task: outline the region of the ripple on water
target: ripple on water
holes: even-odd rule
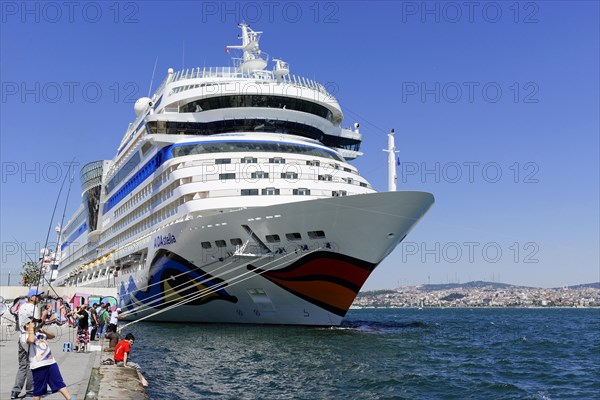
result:
[[[340,328],[277,327],[140,323],[131,327],[137,339],[132,358],[141,363],[151,384],[149,391],[151,399],[209,398],[226,399],[339,399],[422,399],[439,398],[462,399],[597,399],[600,387],[597,377],[600,365],[600,340],[599,314],[576,310],[466,310],[426,310],[351,310]]]

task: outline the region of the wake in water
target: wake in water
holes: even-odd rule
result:
[[[403,329],[424,328],[428,327],[428,324],[420,321],[403,322],[395,321],[379,321],[357,320],[343,320],[341,326],[333,329],[345,329],[363,332],[396,332]]]

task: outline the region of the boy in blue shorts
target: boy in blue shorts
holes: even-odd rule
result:
[[[46,339],[52,339],[54,335],[43,330],[38,330],[34,321],[29,321],[25,327],[28,335],[21,335],[22,344],[25,349],[29,345],[29,355],[30,367],[32,371],[34,384],[33,395],[33,400],[40,400],[40,396],[47,394],[48,384],[53,392],[59,391],[67,400],[77,400],[69,394],[58,367],[47,342]]]

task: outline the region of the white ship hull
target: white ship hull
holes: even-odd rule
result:
[[[339,325],[359,290],[375,267],[395,248],[433,203],[433,195],[421,192],[389,192],[291,203],[250,209],[207,217],[197,218],[173,224],[147,241],[148,255],[144,269],[120,277],[120,304],[129,320],[144,317],[156,321],[322,325]],[[236,249],[230,242],[230,238],[247,238],[250,244],[243,254],[233,254]],[[270,251],[261,247],[247,228],[262,242],[267,235],[278,234],[282,240],[277,243],[264,243]],[[227,247],[203,249],[200,242],[220,240],[227,242]],[[301,240],[286,240],[286,233],[300,233]],[[307,232],[323,231],[325,237],[309,238]]]

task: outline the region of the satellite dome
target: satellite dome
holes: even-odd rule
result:
[[[149,106],[152,106],[152,102],[150,98],[146,97],[142,97],[135,102],[134,109],[136,116],[140,116]]]

